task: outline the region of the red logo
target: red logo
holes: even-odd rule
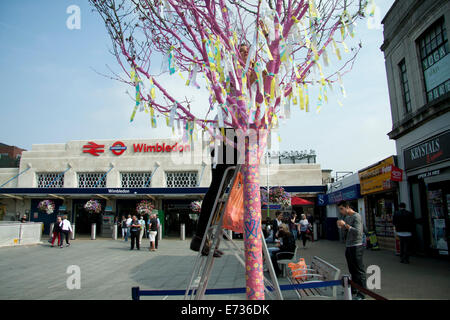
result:
[[[123,142],[119,141],[116,141],[110,148],[110,149],[112,152],[114,154],[118,156],[124,153],[127,148]]]
[[[83,153],[89,153],[93,155],[94,156],[99,156],[99,153],[104,153],[104,145],[99,145],[93,142],[88,142],[88,144],[83,146]]]
[[[398,182],[402,181],[403,174],[403,170],[393,165],[392,164],[391,173],[391,180],[394,181],[398,181]]]

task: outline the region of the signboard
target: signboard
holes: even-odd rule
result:
[[[392,166],[391,169],[391,180],[394,181],[401,182],[403,179],[403,170],[395,166]]]
[[[375,165],[368,168],[359,172],[360,186],[361,195],[365,195],[385,190],[393,189],[394,185],[391,179],[392,173],[391,175],[392,167],[395,166],[393,155],[390,157],[381,161]]]
[[[152,145],[143,143],[134,143],[132,149],[134,153],[160,153],[183,152],[188,152],[191,150],[191,146],[188,144],[179,144],[177,141],[174,145],[163,143],[162,144],[158,143]],[[100,156],[100,154],[105,152],[105,145],[100,145],[91,141],[87,143],[89,144],[83,145],[83,153],[88,153],[94,156]],[[124,143],[120,141],[116,141],[108,148],[114,155],[119,156],[123,154],[128,148]]]
[[[323,195],[318,195],[318,205],[320,206],[324,206],[330,204],[335,204],[343,200],[354,200],[360,198],[361,198],[360,187],[359,183],[354,185],[350,186],[334,192]]]
[[[435,176],[440,174],[440,170],[433,170],[435,171],[431,171],[420,174],[416,177],[419,179],[424,179],[428,177]]]
[[[405,169],[408,170],[417,168],[429,165],[435,163],[450,159],[450,130],[428,139],[424,141],[419,144],[405,150],[404,153]]]
[[[426,87],[426,92],[430,91],[435,88],[444,83],[450,78],[450,53],[445,56],[428,69],[424,71],[424,75]]]

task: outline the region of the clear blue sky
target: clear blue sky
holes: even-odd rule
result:
[[[167,137],[169,131],[151,129],[149,118],[139,113],[132,124],[129,119],[134,104],[124,92],[130,89],[125,85],[98,75],[93,69],[108,74],[107,64],[119,72],[115,58],[108,52],[111,43],[101,19],[84,0],[18,0],[0,2],[0,109],[0,142],[30,149],[32,144],[49,143],[61,143],[71,140],[102,139],[151,138]],[[362,20],[357,28],[356,38],[362,38],[363,46],[352,73],[343,78],[348,97],[342,100],[345,106],[341,107],[334,101],[330,101],[319,114],[313,111],[307,114],[293,109],[291,119],[280,128],[281,150],[294,150],[315,149],[322,167],[339,171],[355,171],[395,153],[395,145],[386,135],[392,127],[383,54],[379,49],[383,40],[382,29],[369,29]],[[66,26],[67,15],[66,10],[72,3],[81,7],[81,30],[69,30]],[[382,17],[394,0],[376,0]]]

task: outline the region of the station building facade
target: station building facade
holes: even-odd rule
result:
[[[98,235],[110,236],[110,226],[114,218],[136,213],[136,206],[142,199],[150,200],[154,203],[163,227],[163,236],[178,236],[182,222],[186,227],[186,235],[192,235],[198,214],[192,212],[190,205],[192,201],[201,200],[208,189],[211,179],[211,161],[209,147],[205,148],[200,141],[185,143],[171,139],[136,139],[132,140],[105,140],[71,141],[59,144],[33,144],[30,151],[23,151],[19,168],[0,168],[0,220],[16,220],[26,214],[29,220],[44,222],[44,232],[49,232],[51,223],[55,221],[57,216],[65,214],[75,224],[77,235],[89,234],[91,223],[97,223]],[[326,188],[322,183],[322,170],[313,157],[302,163],[278,163],[271,161],[268,169],[263,160],[260,171],[260,178],[262,187],[268,181],[271,186],[281,186],[292,195],[303,197],[315,203],[317,195],[325,192]],[[84,208],[84,204],[91,199],[97,199],[102,205],[102,212],[98,214],[90,214]],[[37,207],[39,202],[50,198],[55,204],[55,211],[51,214],[40,212]],[[314,205],[308,209],[314,212]]]

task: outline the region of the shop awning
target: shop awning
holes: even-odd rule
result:
[[[291,205],[313,205],[314,203],[305,199],[299,197],[293,196],[295,197],[291,197]]]

